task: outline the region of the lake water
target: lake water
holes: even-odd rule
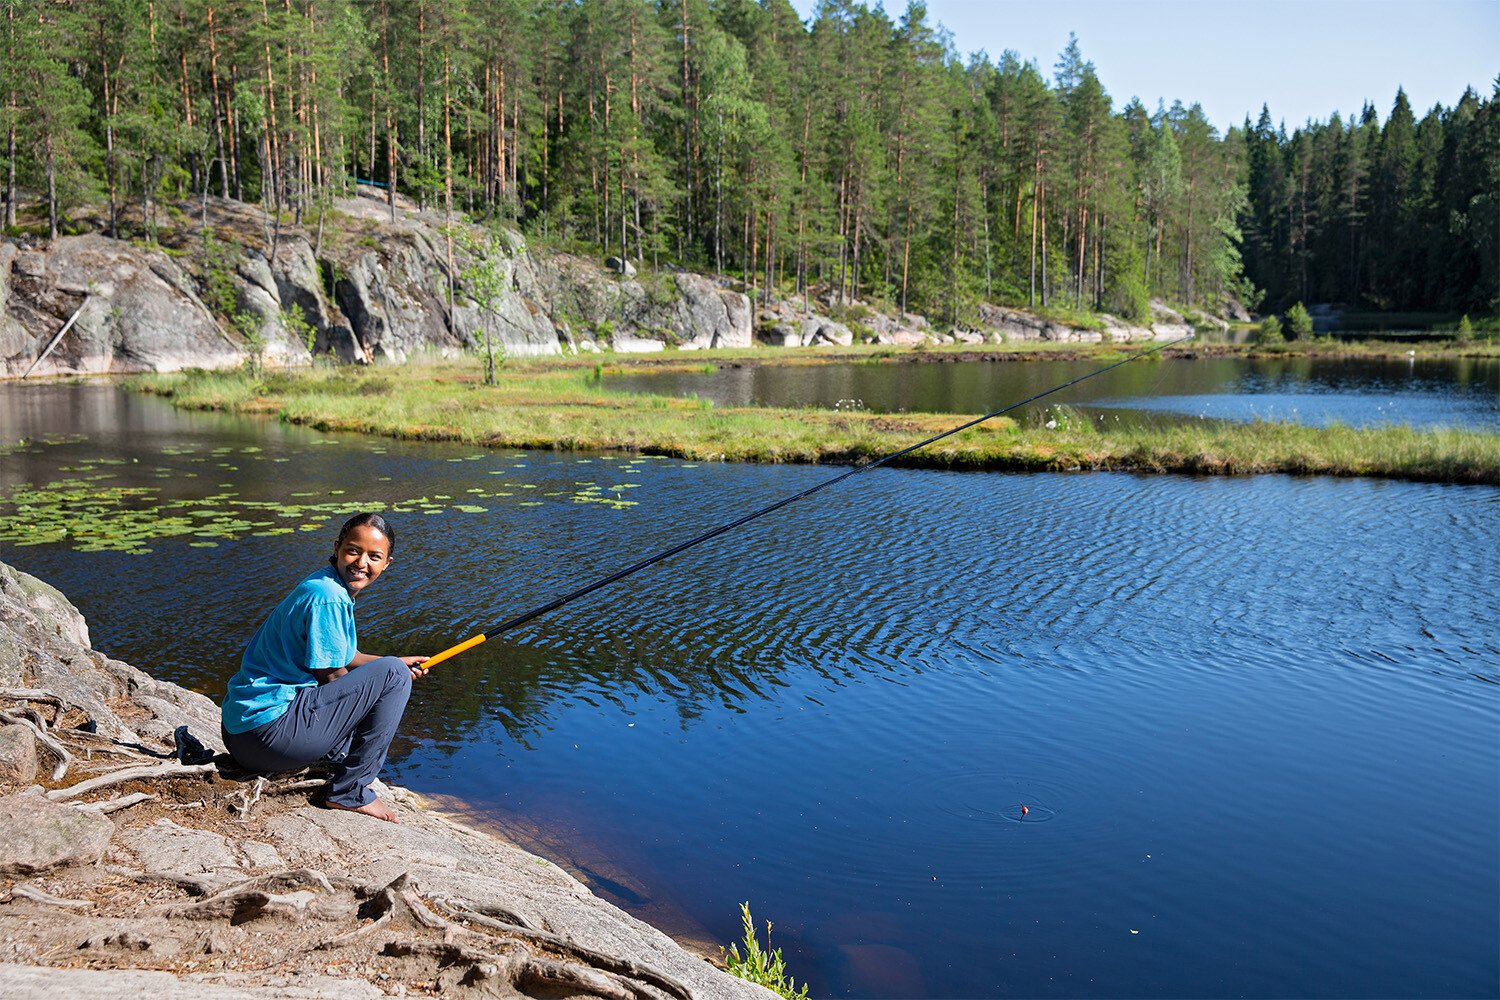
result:
[[[1102,420],[1155,420],[1192,418],[1283,420],[1319,426],[1336,421],[1356,426],[1405,423],[1417,427],[1449,426],[1500,429],[1500,359],[1428,359],[1418,360],[1195,358],[1131,363],[1072,388],[1054,400],[1075,405]],[[711,371],[606,376],[606,387],[676,396],[695,394],[721,405],[831,408],[850,405],[879,412],[986,413],[1103,367],[1099,361],[1018,360],[933,363],[863,362],[820,365],[727,367]],[[1034,416],[1055,402],[1051,398],[1031,406]]]
[[[1500,974],[1500,489],[1356,480],[992,474],[880,469],[715,540],[450,661],[418,685],[389,771],[400,782],[467,807],[585,877],[600,894],[688,939],[724,943],[738,937],[738,905],[745,900],[816,996],[1495,996]],[[699,531],[829,476],[828,468],[710,465],[604,455],[557,455],[385,442],[197,413],[102,386],[0,386],[0,443],[29,440],[0,454],[0,557],[61,587],[87,615],[97,648],[218,697],[252,629],[301,576],[319,566],[346,511],[386,505],[401,535],[392,568],[359,604],[362,648],[429,653]],[[37,507],[48,488],[77,495],[66,536]]]

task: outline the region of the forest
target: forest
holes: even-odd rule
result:
[[[1218,311],[1230,300],[1265,312],[1315,300],[1366,309],[1493,313],[1500,304],[1500,88],[1417,114],[1399,89],[1383,123],[1376,107],[1287,130],[1266,112],[1220,135],[1197,103],[1116,104],[1072,38],[1050,70],[1016,53],[962,55],[917,1],[895,20],[879,5],[824,0],[806,21],[784,0],[0,0],[0,219],[11,235],[71,233],[80,206],[99,206],[112,236],[154,240],[166,206],[209,196],[255,201],[285,220],[310,224],[359,185],[458,218],[518,226],[534,243],[739,275],[761,296],[811,291],[845,303],[860,300],[961,322],[983,301],[1145,319],[1152,298]]]

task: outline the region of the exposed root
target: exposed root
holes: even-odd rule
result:
[[[400,938],[387,943],[383,953],[393,957],[429,957],[448,970],[440,984],[451,990],[457,987],[484,989],[487,980],[497,980],[492,989],[496,995],[509,995],[512,991],[543,990],[600,997],[604,1000],[657,1000],[653,996],[600,971],[533,956],[517,943],[506,943],[500,952],[482,950],[454,941],[437,942],[414,938]]]
[[[124,768],[64,788],[54,789],[46,793],[48,798],[55,801],[63,801],[101,788],[136,780],[159,778],[172,778],[206,774],[217,770],[213,763],[185,766],[175,763],[170,764]]]
[[[106,814],[115,812],[143,802],[155,800],[157,796],[142,792],[135,792],[106,801],[93,803],[74,803],[75,807],[81,810]]]
[[[88,900],[70,899],[59,897],[48,893],[29,883],[15,885],[11,890],[11,895],[13,899],[17,897],[24,898],[46,905],[71,909],[82,909],[94,906],[94,902]]]
[[[43,689],[21,688],[0,688],[0,700],[6,700],[24,702],[44,702],[53,704],[58,710],[59,714],[66,710],[67,706],[61,697],[52,692]]]
[[[104,870],[115,876],[131,881],[143,883],[167,882],[178,887],[193,896],[206,897],[222,888],[222,881],[192,875],[162,872],[158,873],[149,873],[119,865],[105,865]]]
[[[265,789],[265,795],[276,795],[315,790],[326,787],[330,784],[330,780],[326,778],[313,778],[280,785],[273,785]]]
[[[650,984],[670,996],[685,1000],[690,1000],[691,992],[686,986],[671,977],[630,960],[615,958],[550,933],[530,928],[466,908],[450,900],[439,900],[437,904],[460,919],[516,939],[529,942],[595,968],[620,976]]]
[[[263,776],[258,776],[248,788],[243,787],[231,792],[226,796],[226,800],[235,811],[240,822],[247,822],[254,806],[259,800],[267,784],[267,779]]]
[[[353,914],[354,904],[320,898],[318,891],[302,888],[310,885],[331,895],[334,887],[322,873],[309,869],[295,869],[271,873],[231,886],[199,902],[167,906],[161,912],[163,916],[190,919],[227,919],[232,926],[265,915],[279,915],[301,920],[311,917],[322,919],[339,919]],[[291,892],[274,892],[287,889]]]

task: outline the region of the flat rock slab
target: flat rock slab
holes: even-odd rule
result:
[[[322,976],[298,976],[276,977],[257,986],[242,981],[247,977],[231,975],[193,975],[177,977],[165,972],[138,970],[113,970],[61,969],[0,963],[0,996],[17,1000],[51,1000],[60,996],[86,997],[90,1000],[137,1000],[148,995],[153,1000],[373,1000],[387,995],[373,985],[362,981]]]
[[[225,837],[210,831],[186,828],[165,818],[147,827],[127,831],[122,834],[120,840],[136,857],[145,870],[152,875],[181,878],[224,877],[241,875],[240,860]]]
[[[34,875],[67,865],[97,863],[116,829],[107,817],[80,811],[72,806],[54,802],[33,793],[0,797],[0,875]]]

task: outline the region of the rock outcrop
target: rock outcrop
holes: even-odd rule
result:
[[[591,996],[621,998],[770,1000],[774,994],[726,974],[645,924],[614,908],[554,864],[445,815],[404,789],[380,786],[379,793],[397,809],[400,825],[308,804],[325,782],[314,774],[257,776],[238,771],[222,752],[212,763],[185,765],[172,758],[172,728],[182,725],[218,750],[218,711],[211,701],[91,650],[83,617],[55,589],[0,562],[0,745],[31,739],[51,769],[38,786],[0,776],[0,995],[21,998],[61,995],[257,998],[440,995],[447,997]]]
[[[0,357],[6,375],[20,376],[72,318],[74,324],[38,370],[44,373],[100,373],[233,366],[244,358],[239,344],[222,330],[177,262],[160,249],[150,250],[97,235],[61,237],[45,250],[25,250],[14,254],[7,276],[6,313],[12,325],[9,335],[0,330],[0,342],[16,347],[13,325],[18,323],[28,334],[22,351]]]
[[[64,237],[35,246],[0,239],[0,377],[17,377],[35,362],[76,311],[77,319],[36,372],[45,375],[235,367],[252,359],[271,365],[303,365],[320,356],[346,363],[401,363],[423,352],[451,356],[491,346],[514,356],[606,348],[627,352],[712,348],[849,346],[858,342],[909,346],[1030,340],[1109,342],[1174,339],[1192,330],[1185,318],[1154,301],[1150,325],[1136,326],[1102,314],[1090,328],[1073,327],[1015,309],[983,304],[974,325],[937,333],[921,315],[884,313],[859,303],[785,299],[758,308],[731,280],[667,268],[648,270],[615,256],[599,261],[565,253],[533,254],[513,230],[452,240],[441,216],[406,205],[393,217],[385,203],[359,196],[336,203],[317,227],[277,226],[254,205],[214,198],[184,208],[158,249],[96,235]],[[478,242],[490,246],[486,289],[468,287],[472,261],[465,246]]]

